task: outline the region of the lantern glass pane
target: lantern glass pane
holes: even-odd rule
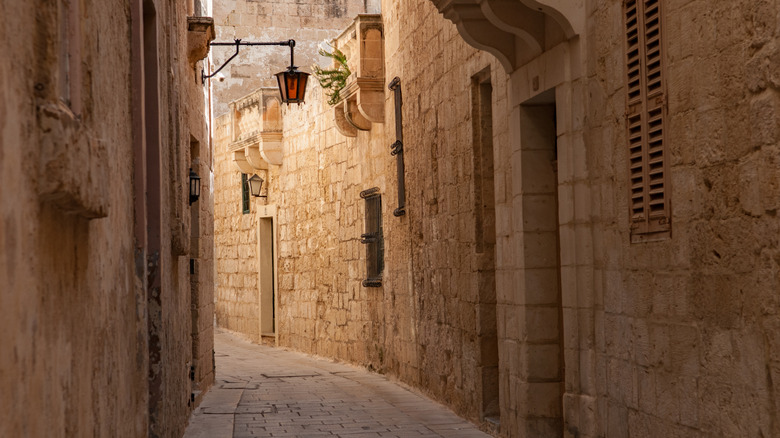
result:
[[[305,98],[305,92],[307,83],[308,75],[308,74],[299,71],[298,76],[298,100],[303,101]]]
[[[285,74],[286,83],[287,87],[288,99],[292,101],[295,101],[299,99],[298,94],[298,74],[296,73],[290,72]]]
[[[285,86],[286,82],[284,78],[285,72],[281,72],[276,74],[277,81],[281,96],[282,103],[283,102],[287,102],[288,98],[287,97],[287,90]]]
[[[248,181],[250,191],[253,196],[259,197],[264,180],[257,175],[253,175]]]
[[[302,103],[305,97],[305,90],[309,74],[295,70],[294,71],[288,70],[276,74],[277,82],[279,86],[282,102],[289,104],[290,103]]]

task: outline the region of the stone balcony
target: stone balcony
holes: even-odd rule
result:
[[[261,88],[246,96],[230,103],[231,140],[229,146],[235,164],[242,173],[255,174],[262,170],[267,170],[270,165],[282,165],[282,125],[280,101],[277,88]]]
[[[361,14],[356,17],[352,24],[333,41],[333,45],[346,55],[348,66],[352,72],[342,93],[343,99],[334,106],[334,115],[337,128],[344,136],[355,137],[358,131],[369,131],[372,123],[384,123],[384,79],[383,26],[380,14]]]

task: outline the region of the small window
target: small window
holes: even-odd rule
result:
[[[59,25],[58,31],[59,55],[58,90],[60,99],[68,106],[75,115],[79,115],[81,111],[81,96],[80,92],[81,80],[81,25],[80,2],[75,0],[60,0],[58,4]]]
[[[374,188],[361,192],[361,197],[365,199],[365,232],[361,237],[361,243],[366,244],[366,263],[367,277],[362,283],[364,287],[381,287],[382,272],[384,267],[384,247],[381,208],[381,196],[378,188]]]
[[[250,203],[249,188],[247,174],[241,173],[241,182],[242,204],[242,214],[250,214]]]

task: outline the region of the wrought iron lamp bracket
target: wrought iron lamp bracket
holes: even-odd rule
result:
[[[213,42],[209,43],[209,47],[214,46],[235,46],[235,53],[229,58],[215,71],[207,76],[203,70],[201,72],[202,84],[205,84],[205,80],[214,77],[238,55],[240,50],[240,46],[286,46],[290,47],[290,67],[287,69],[295,69],[294,60],[294,54],[295,40],[291,39],[286,41],[274,42],[245,42],[240,39],[235,39],[234,42]]]

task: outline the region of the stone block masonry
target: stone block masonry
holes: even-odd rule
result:
[[[208,128],[204,111],[207,96],[196,77],[198,60],[188,60],[188,18],[194,2],[114,0],[103,2],[0,1],[0,6],[15,17],[0,29],[0,47],[10,58],[0,68],[0,180],[0,307],[5,314],[0,319],[0,437],[98,437],[181,436],[198,392],[207,390],[213,381],[213,279],[212,210],[208,184],[211,165]],[[197,170],[205,184],[199,203],[188,205],[188,169]]]
[[[520,19],[533,12],[516,2],[483,2],[483,8],[468,8],[464,2],[390,0],[382,4],[385,84],[398,75],[402,89],[407,214],[399,218],[391,214],[397,203],[395,158],[388,153],[395,138],[393,96],[385,89],[385,123],[342,125],[354,105],[341,104],[345,117],[337,121],[315,86],[304,106],[284,108],[283,165],[268,171],[268,200],[253,202],[254,211],[273,206],[278,227],[276,339],[280,345],[360,364],[398,377],[501,436],[776,436],[778,431],[778,244],[780,100],[775,73],[778,5],[771,1],[723,3],[683,0],[623,2],[651,9],[660,4],[661,31],[642,38],[662,37],[662,57],[661,80],[664,92],[647,104],[662,105],[640,132],[656,135],[661,125],[664,149],[645,163],[626,116],[639,110],[628,94],[626,8],[617,1],[571,2],[557,9],[540,0],[541,21]],[[381,193],[385,263],[380,288],[362,287],[367,255],[360,239],[365,230],[365,210],[358,193],[374,186]],[[644,183],[630,163],[642,162],[656,185],[647,194],[649,206],[663,195],[663,232],[637,239],[635,194]],[[528,23],[543,23],[544,33]],[[498,56],[474,49],[466,41]]]

